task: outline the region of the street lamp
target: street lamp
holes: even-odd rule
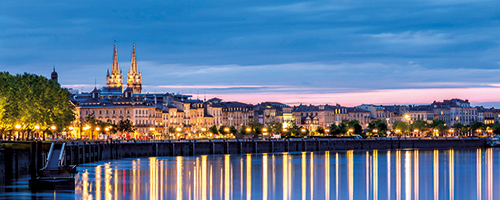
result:
[[[21,125],[20,124],[16,124],[15,127],[15,128],[17,131],[16,135],[16,139],[20,138],[19,137],[19,130],[21,127]]]
[[[350,135],[352,135],[354,131],[354,129],[353,128],[349,128],[348,131]]]
[[[180,127],[178,127],[175,129],[177,133],[176,135],[176,139],[178,139],[179,136],[181,131],[182,131],[182,128]]]
[[[56,134],[54,134],[54,133],[57,128],[55,125],[53,125],[50,127],[52,131],[53,138],[55,141],[55,137],[58,135]]]
[[[252,129],[249,127],[247,127],[246,130],[247,133],[250,133]]]
[[[372,133],[377,134],[378,134],[378,129],[374,129],[373,128]]]
[[[35,125],[34,127],[37,132],[37,137],[41,137],[38,135],[40,135],[39,131],[40,127],[39,125]]]
[[[418,134],[419,130],[418,129],[414,129],[414,131],[413,131],[416,137]]]
[[[447,131],[451,134],[449,135],[452,136],[454,132],[454,129],[451,128]]]
[[[328,136],[330,132],[330,130],[331,129],[327,128],[326,127],[325,132]]]

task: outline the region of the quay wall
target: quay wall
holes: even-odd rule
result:
[[[292,140],[228,140],[194,141],[168,141],[113,143],[72,144],[66,144],[66,165],[75,165],[94,162],[104,160],[108,160],[126,158],[164,156],[187,156],[221,154],[237,154],[260,153],[287,152],[320,151],[355,150],[392,149],[410,149],[414,148],[423,149],[440,149],[463,148],[477,148],[486,147],[488,140],[480,139],[422,139],[400,140],[396,139],[378,140],[312,139],[296,139]]]

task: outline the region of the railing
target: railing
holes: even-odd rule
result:
[[[53,151],[55,147],[55,143],[52,143],[50,149],[46,160],[45,167],[42,169],[44,169],[48,168],[49,162],[52,156]]]
[[[61,150],[58,161],[58,166],[60,169],[63,165],[64,167],[65,155],[65,147],[66,143],[63,143],[61,149]]]

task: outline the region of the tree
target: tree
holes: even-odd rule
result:
[[[240,134],[242,135],[246,135],[247,134],[246,127],[245,125],[242,125],[240,130]]]
[[[382,120],[378,119],[373,121],[372,121],[368,124],[368,128],[372,135],[381,136],[385,136],[388,128],[386,122]],[[377,131],[374,131],[375,130]]]
[[[239,131],[233,126],[231,126],[230,129],[230,133],[234,135]]]
[[[132,132],[134,131],[132,123],[129,119],[124,119],[126,120],[121,120],[119,121],[117,126],[117,130],[121,132],[128,132],[126,133]],[[172,133],[175,133],[175,128],[172,126],[169,128],[169,132],[172,131]],[[172,130],[170,130],[171,127]]]
[[[219,128],[219,133],[222,135],[230,134],[229,133],[227,130],[226,132],[226,126],[225,125],[221,125]]]
[[[350,120],[348,123],[348,130],[352,130],[352,134],[356,134],[361,135],[363,134],[363,131],[362,126],[361,126],[359,121],[357,120]]]
[[[470,125],[470,130],[476,134],[481,134],[485,131],[486,127],[485,127],[484,123],[480,122],[475,122]]]
[[[496,135],[500,134],[500,124],[499,122],[495,122],[495,123],[491,125],[491,128],[494,134],[498,134]]]
[[[328,127],[330,131],[329,134],[332,135],[338,135],[337,130],[338,130],[338,126],[334,123],[333,123]]]
[[[282,132],[282,123],[276,122],[271,122],[268,127],[267,126],[269,132],[272,133],[276,134]]]
[[[397,136],[398,134],[399,136],[404,135],[409,133],[409,127],[407,123],[402,121],[395,121],[393,124],[393,130]]]
[[[215,135],[219,134],[219,130],[214,124],[213,126],[209,128],[209,131],[214,135]]]
[[[322,127],[318,127],[316,130],[317,133],[324,135],[325,131],[326,130]]]
[[[263,126],[260,122],[256,120],[253,120],[249,122],[248,125],[249,126],[251,127],[253,132],[258,135],[262,134],[262,130]]]
[[[338,129],[336,131],[336,135],[345,135],[348,131],[349,128],[348,127],[345,121],[343,121],[338,125]]]
[[[454,123],[452,127],[455,132],[460,135],[464,134],[463,133],[463,131],[464,125],[462,123]]]

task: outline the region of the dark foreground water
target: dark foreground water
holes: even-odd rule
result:
[[[467,150],[412,150],[321,152],[258,154],[182,157],[156,157],[136,159],[127,159],[82,165],[77,169],[82,172],[74,193],[63,191],[53,191],[31,194],[26,188],[27,180],[20,180],[17,185],[8,188],[6,193],[0,194],[0,198],[12,199],[31,198],[64,199],[68,198],[77,199],[219,199],[377,199],[385,200],[389,199],[500,199],[500,167],[499,163],[500,149],[471,149]]]

